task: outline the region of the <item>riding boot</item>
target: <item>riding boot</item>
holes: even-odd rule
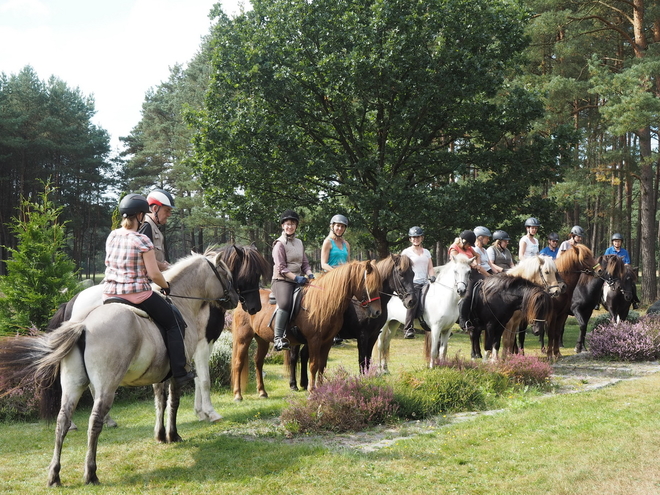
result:
[[[278,309],[275,317],[274,328],[274,349],[278,351],[291,349],[289,343],[285,336],[286,327],[288,323],[289,317],[289,313],[282,310]]]
[[[416,316],[417,308],[417,304],[407,310],[406,319],[404,326],[404,339],[414,339],[415,337],[414,321]]]
[[[195,378],[195,371],[187,372],[185,368],[187,362],[183,337],[178,325],[174,325],[167,329],[166,335],[168,352],[173,380],[175,387],[181,387]]]
[[[470,307],[471,301],[467,296],[459,302],[459,319],[458,323],[461,328],[468,333],[474,330],[474,326],[472,324],[469,319],[470,311]]]

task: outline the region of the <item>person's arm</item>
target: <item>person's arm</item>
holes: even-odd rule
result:
[[[311,269],[311,266],[305,253],[303,251],[303,258],[301,266],[301,271],[307,276],[313,275],[313,273]]]
[[[526,238],[522,237],[519,242],[519,258],[521,261],[524,257],[525,252],[526,248],[526,244],[525,239]]]
[[[146,270],[149,277],[152,281],[162,288],[168,288],[168,283],[162,273],[158,267],[158,265],[155,254],[155,250],[151,248],[151,250],[143,252],[142,255]]]
[[[331,242],[329,238],[326,238],[323,242],[322,246],[321,255],[321,266],[323,270],[328,271],[332,270],[334,268],[328,264],[331,247]]]
[[[435,272],[432,260],[432,257],[429,257],[428,259],[427,278],[435,277]]]

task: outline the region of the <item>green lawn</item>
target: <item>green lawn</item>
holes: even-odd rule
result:
[[[660,422],[660,374],[628,381],[596,391],[576,394],[516,397],[505,410],[470,421],[430,427],[420,434],[418,425],[402,425],[384,436],[392,442],[370,453],[336,443],[333,436],[286,439],[275,421],[290,392],[283,367],[269,364],[266,369],[266,385],[271,398],[264,400],[257,399],[252,386],[242,403],[233,403],[229,390],[214,394],[213,402],[225,419],[215,425],[197,421],[192,410],[192,395],[184,396],[178,422],[183,443],[162,446],[153,440],[153,408],[149,402],[116,404],[112,412],[121,427],[103,430],[97,459],[101,487],[85,487],[81,482],[85,451],[87,410],[78,411],[74,419],[82,430],[67,435],[62,458],[62,480],[65,493],[126,494],[130,493],[225,494],[389,494],[641,494],[660,493],[660,471],[657,460]],[[45,487],[47,468],[52,454],[54,425],[43,423],[0,424],[0,493],[54,493]],[[403,340],[398,334],[393,341],[390,370],[424,366],[421,347],[423,339]],[[332,350],[329,370],[340,364],[350,369],[358,369],[355,342]],[[457,333],[450,339],[450,354],[469,356],[469,341],[463,333]],[[573,354],[576,330],[573,323],[567,330],[565,354]],[[528,335],[528,355],[538,352],[538,340]]]

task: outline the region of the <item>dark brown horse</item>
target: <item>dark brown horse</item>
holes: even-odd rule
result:
[[[559,255],[555,261],[559,272],[567,288],[566,292],[552,299],[552,310],[547,327],[548,345],[545,351],[549,359],[553,360],[561,357],[560,348],[565,323],[571,311],[571,305],[574,292],[582,274],[593,275],[601,275],[602,269],[589,248],[581,244],[576,244]]]
[[[382,279],[374,261],[358,262],[354,261],[336,268],[305,287],[300,312],[295,315],[287,332],[287,338],[292,345],[305,344],[309,345],[310,391],[315,388],[317,375],[321,376],[325,368],[333,339],[340,332],[344,314],[353,297],[359,300],[373,318],[381,314],[381,303],[379,294],[382,289]],[[267,397],[263,381],[263,365],[269,344],[274,338],[272,323],[275,306],[269,304],[270,291],[261,290],[262,310],[255,315],[249,315],[239,307],[235,310],[232,325],[233,342],[232,355],[232,383],[235,400],[242,400],[242,388],[247,382],[247,362],[249,346],[253,338],[257,341],[257,352],[255,356],[257,386],[260,397]]]
[[[602,302],[604,306],[608,311],[613,322],[617,322],[626,320],[631,306],[636,298],[637,270],[629,265],[624,265],[623,270],[623,275],[618,279],[612,283],[603,286]]]
[[[605,287],[614,289],[615,295],[621,286],[621,283],[625,275],[625,266],[621,258],[615,255],[602,255],[597,260],[601,268],[601,275],[593,275],[585,273],[581,274],[574,292],[571,303],[571,314],[575,316],[580,329],[580,333],[575,348],[575,353],[580,353],[586,349],[585,339],[589,320],[595,308],[600,302]]]
[[[383,325],[387,319],[387,304],[392,297],[398,297],[406,308],[411,307],[415,304],[415,294],[413,288],[414,275],[409,257],[396,254],[392,254],[377,263],[377,268],[383,281],[383,288],[381,292],[381,301],[382,311],[379,317],[370,318],[368,313],[357,300],[353,300],[344,314],[342,327],[338,336],[344,339],[357,339],[359,370],[363,373],[370,368],[372,352]],[[306,346],[295,346],[286,354],[290,376],[290,389],[298,390],[296,378],[297,364],[301,364],[300,386],[304,389],[308,387],[307,365],[308,359],[308,350]]]
[[[472,347],[471,358],[476,359],[482,357],[480,342],[481,333],[485,330],[485,349],[487,358],[497,359],[501,338],[507,324],[516,311],[520,311],[525,321],[531,324],[535,335],[539,335],[543,330],[548,319],[551,308],[551,297],[541,286],[521,277],[514,277],[502,274],[487,277],[476,285],[471,299],[470,320],[475,327],[470,332]]]

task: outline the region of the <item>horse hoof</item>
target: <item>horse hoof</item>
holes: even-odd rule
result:
[[[296,386],[290,386],[290,390],[295,392],[299,391],[298,387]]]
[[[259,398],[262,399],[266,399],[268,398],[268,394],[264,392],[264,393],[259,394]]]
[[[78,429],[78,428],[76,424],[72,422],[68,430],[69,431],[77,431]]]
[[[234,398],[234,402],[240,402],[244,399],[240,396],[235,396]]]
[[[582,352],[582,348],[580,346],[576,346],[574,350],[576,354],[578,354]]]
[[[224,419],[221,415],[214,411],[214,413],[208,416],[208,421],[212,423],[215,423]]]
[[[109,428],[117,428],[118,426],[118,424],[112,419],[107,419],[109,420],[105,421],[105,426]]]

